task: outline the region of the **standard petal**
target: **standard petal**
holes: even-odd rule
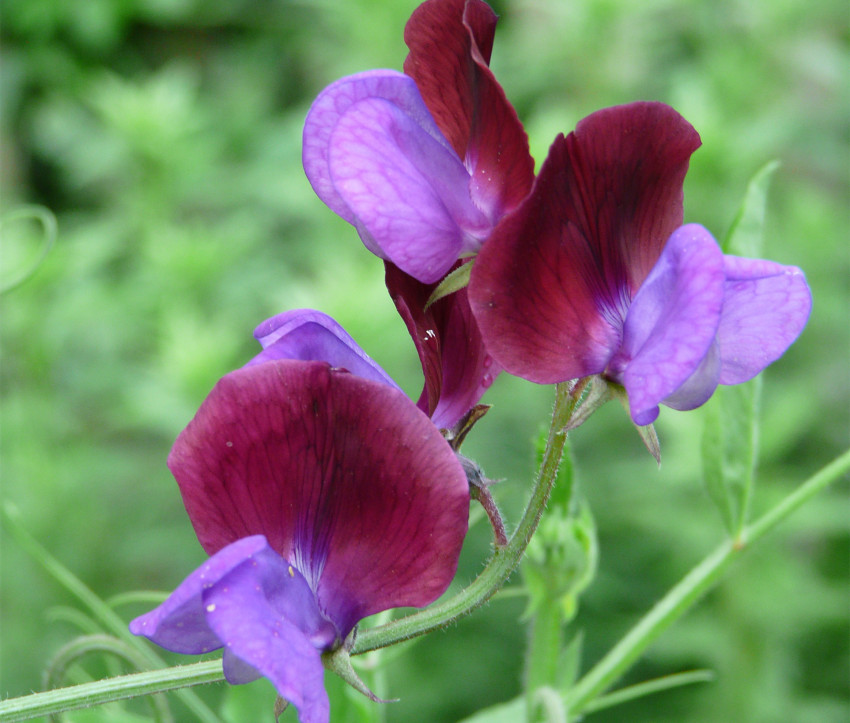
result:
[[[400,392],[385,385],[329,368],[326,363],[276,360],[231,372],[218,383],[173,447],[169,461],[200,542],[210,554],[240,537],[264,533],[273,549],[304,575],[311,588],[317,591],[320,609],[336,626],[343,638],[360,618],[390,607],[428,604],[445,590],[454,574],[468,521],[468,485],[461,465],[435,426]]]
[[[405,41],[411,50],[404,64],[404,71],[415,79],[425,101],[440,128],[473,176],[472,197],[493,221],[514,209],[529,192],[533,179],[534,164],[529,152],[527,137],[515,111],[488,66],[498,17],[483,0],[428,0],[415,10],[405,28]]]
[[[484,347],[480,331],[469,306],[466,288],[437,301],[426,310],[425,305],[437,284],[422,284],[390,263],[386,263],[386,282],[389,293],[406,325],[416,347],[422,365],[425,381],[418,405],[439,428],[450,428],[477,403],[502,369]]]
[[[371,250],[427,284],[440,280],[463,252],[476,251],[491,229],[491,224],[470,199],[470,176],[455,153],[426,132],[410,117],[390,101],[374,98],[356,102],[340,118],[331,135],[328,158],[332,181],[337,192],[357,219],[357,227],[365,230]]]
[[[768,261],[725,256],[724,263],[726,278],[723,310],[718,335],[722,365],[720,384],[736,384],[749,380],[782,355],[801,333],[809,317],[812,302],[811,293],[803,273],[800,269]]]
[[[389,375],[372,359],[336,321],[326,314],[312,309],[299,309],[282,313],[263,322],[255,330],[254,335],[264,349],[245,366],[257,364],[276,359],[290,359],[308,361],[326,361],[331,367],[344,369],[358,376],[399,388]]]
[[[471,304],[489,349],[508,371],[536,382],[551,383],[601,372],[618,346],[624,320],[631,298],[655,263],[668,237],[682,222],[682,185],[690,154],[699,146],[699,135],[674,109],[659,103],[636,103],[598,111],[580,122],[573,134],[556,137],[531,193],[516,212],[499,224],[476,259],[469,287]]]
[[[379,98],[392,103],[439,143],[449,146],[430,114],[414,82],[403,74],[393,70],[373,70],[340,79],[323,90],[313,103],[306,118],[303,134],[302,162],[307,176],[316,193],[333,211],[352,224],[356,224],[356,215],[351,211],[334,186],[329,165],[330,138],[340,119],[355,103],[371,98]]]
[[[656,418],[658,405],[690,382],[686,393],[672,400],[677,409],[690,409],[705,403],[718,384],[719,364],[704,364],[716,337],[723,303],[723,255],[714,239],[703,227],[691,223],[673,232],[661,256],[635,297],[626,317],[622,347],[605,372],[608,376],[624,385],[628,394],[632,419],[639,425],[649,424]]]

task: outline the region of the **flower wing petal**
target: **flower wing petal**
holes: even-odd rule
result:
[[[651,423],[658,414],[658,405],[693,379],[694,383],[688,387],[687,394],[674,400],[677,409],[693,408],[705,402],[718,384],[719,364],[704,364],[716,337],[723,303],[723,255],[717,243],[703,227],[691,223],[673,232],[661,256],[635,297],[626,319],[622,349],[612,361],[609,373],[624,384],[628,394],[632,418],[639,426]]]
[[[130,623],[130,630],[133,634],[145,636],[165,649],[184,654],[202,654],[221,647],[223,643],[207,623],[203,602],[203,592],[267,547],[266,541],[260,534],[240,540],[222,550],[187,577],[162,604],[150,612],[137,618]]]
[[[770,261],[724,256],[726,278],[724,304],[718,334],[722,364],[720,384],[736,384],[749,380],[782,355],[802,331],[810,314],[812,301],[811,292],[802,271],[796,267],[784,266]]]
[[[323,90],[312,104],[306,119],[303,134],[302,162],[307,176],[316,193],[333,211],[352,224],[356,224],[356,216],[348,206],[334,187],[329,164],[330,138],[341,117],[355,104],[368,98],[381,98],[394,104],[436,140],[448,146],[421,97],[416,85],[405,75],[393,70],[373,70],[340,79]]]
[[[405,40],[410,50],[404,65],[405,72],[414,78],[436,122],[472,174],[472,197],[493,220],[514,209],[528,193],[532,185],[534,165],[529,150],[527,137],[515,111],[488,66],[490,59],[497,17],[483,0],[427,0],[415,10],[405,28]]]
[[[224,672],[229,682],[239,684],[254,679],[250,669],[258,671],[273,683],[278,693],[296,707],[301,723],[326,723],[329,719],[329,701],[324,686],[324,673],[319,648],[310,639],[309,631],[305,631],[285,616],[270,602],[262,572],[250,564],[239,567],[226,580],[210,589],[204,598],[207,623],[225,645]],[[288,575],[285,569],[276,571],[276,582],[283,584]],[[311,599],[312,607],[317,604]]]
[[[410,274],[427,283],[439,280],[455,262],[465,247],[466,238],[470,250],[478,250],[474,240],[486,237],[490,229],[490,222],[472,202],[469,192],[470,176],[454,152],[429,134],[392,102],[377,97],[357,102],[341,116],[331,135],[328,159],[333,185],[383,258],[391,260]]]
[[[379,366],[333,318],[319,311],[308,309],[298,309],[282,313],[263,322],[255,330],[254,335],[264,350],[247,364],[252,365],[275,359],[293,359],[307,361],[324,361],[336,368],[346,369],[353,374],[394,387],[399,388],[389,375]]]

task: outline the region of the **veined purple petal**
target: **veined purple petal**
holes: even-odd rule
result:
[[[316,595],[322,614],[334,623],[342,639],[362,617],[393,607],[426,605],[443,593],[453,577],[467,525],[469,498],[467,478],[455,455],[432,422],[399,390],[315,362],[275,360],[238,369],[221,379],[173,447],[168,463],[178,482],[188,512],[202,545],[211,554],[242,537],[263,534],[272,548],[303,575]]]
[[[470,176],[455,152],[432,136],[389,100],[371,98],[354,103],[339,119],[331,134],[328,160],[332,181],[337,192],[357,219],[357,226],[367,232],[371,250],[426,283],[437,281],[450,269],[462,252],[477,251],[492,225],[473,203],[469,195]]]
[[[225,677],[232,683],[250,682],[263,674],[271,680],[280,694],[297,706],[301,723],[327,723],[329,714],[328,698],[323,685],[323,670],[319,654],[338,641],[336,629],[320,612],[314,595],[301,574],[270,549],[264,537],[258,535],[242,539],[222,549],[188,577],[160,607],[130,623],[130,631],[175,652],[198,654],[224,646]]]
[[[701,226],[690,224],[677,229],[669,239],[659,259],[638,291],[627,314],[622,346],[605,373],[615,380],[621,381],[627,390],[632,418],[637,425],[650,424],[658,414],[658,404],[678,391],[689,379],[694,378],[685,395],[672,401],[680,408],[692,408],[703,403],[711,396],[718,382],[719,364],[703,364],[716,336],[723,304],[724,277],[722,252],[710,234]]]
[[[308,361],[325,361],[332,367],[346,370],[358,376],[399,388],[389,375],[377,364],[333,318],[321,312],[309,309],[299,309],[285,312],[263,322],[254,330],[254,335],[263,347],[263,351],[251,360],[246,366],[257,364],[276,359],[290,359]]]
[[[801,333],[809,316],[812,302],[811,293],[803,273],[800,269],[764,260],[749,259],[726,255],[723,260],[726,278],[723,310],[718,331],[718,338],[722,365],[720,384],[736,384],[749,380],[782,355]]]
[[[268,678],[274,685],[278,693],[296,707],[301,723],[327,723],[329,719],[329,701],[324,686],[324,674],[320,653],[331,646],[326,631],[305,631],[280,611],[265,586],[263,576],[257,566],[246,565],[237,568],[224,584],[215,585],[205,596],[205,607],[208,623],[225,645],[224,668],[225,677],[232,683],[251,682],[241,661]],[[299,590],[312,595],[306,602],[318,614],[316,602],[301,575],[278,557],[280,564],[274,572],[273,582],[278,586],[299,584]]]
[[[356,224],[356,216],[334,188],[328,158],[331,134],[344,113],[357,103],[368,98],[378,98],[386,100],[394,104],[437,141],[450,147],[432,118],[414,82],[403,74],[393,70],[373,70],[342,78],[324,89],[312,104],[305,121],[303,136],[302,160],[306,174],[317,195],[336,213],[352,224]]]

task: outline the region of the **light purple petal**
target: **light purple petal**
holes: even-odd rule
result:
[[[716,375],[705,374],[706,368],[700,368],[716,336],[723,300],[723,256],[716,242],[704,228],[694,223],[680,228],[671,235],[659,259],[636,294],[627,314],[622,347],[610,365],[608,372],[614,379],[621,380],[627,390],[633,421],[640,425],[651,423],[658,414],[657,405],[676,391],[699,370],[700,389],[690,388],[688,396],[693,399],[710,397],[717,383]]]
[[[338,632],[319,610],[315,595],[302,575],[269,547],[265,536],[256,535],[239,540],[223,548],[189,576],[161,606],[130,623],[131,632],[148,638],[166,649],[186,654],[200,654],[224,646],[224,671],[229,683],[248,683],[263,674],[271,680],[280,694],[298,708],[302,723],[317,723],[328,720],[328,701],[324,688],[320,653],[339,641]]]
[[[450,269],[462,252],[476,251],[491,229],[491,223],[473,203],[469,194],[470,175],[455,153],[430,135],[394,104],[384,99],[367,99],[354,104],[339,120],[331,135],[329,165],[334,186],[368,236],[367,245],[376,245],[371,250],[425,283],[437,281]]]
[[[394,104],[427,133],[444,146],[450,148],[428,110],[414,81],[406,75],[394,70],[373,70],[342,78],[324,89],[312,104],[306,119],[303,134],[302,160],[307,177],[318,196],[336,213],[352,224],[356,224],[356,217],[334,187],[329,166],[329,152],[331,135],[340,118],[352,105],[369,98],[381,98]]]
[[[279,694],[297,708],[301,723],[326,723],[329,719],[329,701],[324,685],[320,652],[325,646],[318,647],[305,631],[281,614],[271,600],[262,571],[251,565],[242,565],[227,577],[226,584],[215,585],[205,596],[205,609],[209,624],[225,645],[225,675],[230,683],[250,682],[250,668],[256,669],[271,681]],[[278,586],[285,585],[288,572],[280,557],[284,569],[276,571],[275,582]],[[306,589],[304,579],[294,571],[290,583]],[[312,607],[316,607],[315,600],[311,598]]]
[[[186,578],[170,596],[156,609],[130,622],[130,630],[133,634],[144,636],[162,647],[177,653],[190,654],[202,654],[221,647],[222,643],[207,623],[203,603],[203,592],[258,553],[267,547],[266,539],[261,534],[241,539],[224,548]]]
[[[372,359],[336,321],[326,314],[311,309],[299,309],[282,313],[263,322],[254,330],[254,335],[264,349],[245,366],[253,365],[275,359],[289,359],[307,361],[325,361],[335,368],[345,369],[358,376],[399,388],[389,375]]]
[[[722,365],[720,384],[736,384],[749,380],[782,355],[800,334],[806,323],[811,309],[812,297],[804,275],[800,269],[768,261],[725,256],[724,265],[726,276],[724,302],[718,334]]]

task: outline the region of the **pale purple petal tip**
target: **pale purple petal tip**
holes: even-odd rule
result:
[[[254,335],[264,349],[245,366],[249,366],[275,359],[289,359],[305,361],[325,361],[333,367],[345,369],[355,375],[399,389],[398,385],[391,378],[354,340],[333,318],[321,312],[308,309],[298,309],[282,313],[263,322],[255,330]]]
[[[726,256],[724,262],[726,277],[724,303],[718,334],[722,366],[719,383],[736,384],[749,380],[782,355],[801,333],[809,317],[812,301],[811,292],[802,271],[795,267],[785,266],[769,261]]]
[[[144,636],[164,648],[181,654],[202,654],[221,647],[222,643],[207,624],[203,606],[203,592],[267,546],[265,537],[257,535],[242,539],[223,549],[185,579],[163,604],[152,611],[133,620],[129,627],[132,634]]]
[[[462,252],[476,250],[491,228],[491,222],[470,199],[470,174],[435,124],[412,79],[396,71],[379,70],[343,78],[325,89],[314,102],[305,121],[303,155],[304,169],[316,193],[335,212],[355,226],[368,249],[426,283],[437,281],[444,275]]]
[[[701,226],[690,224],[677,229],[670,237],[659,259],[637,293],[626,317],[622,347],[609,366],[608,374],[616,379],[620,378],[627,391],[633,420],[640,425],[650,423],[657,415],[657,407],[669,397],[677,408],[694,408],[708,399],[716,388],[718,365],[704,363],[715,338],[722,310],[724,273],[722,253],[712,236]],[[689,381],[680,398],[671,397]]]
[[[264,536],[256,535],[238,540],[219,551],[188,577],[161,606],[131,622],[129,631],[148,638],[162,647],[179,653],[200,654],[224,646],[225,677],[232,683],[247,683],[262,675],[270,679],[280,694],[298,708],[301,723],[328,723],[329,703],[323,684],[323,673],[320,654],[339,640],[336,628],[320,611],[314,595],[303,576],[270,548]]]

